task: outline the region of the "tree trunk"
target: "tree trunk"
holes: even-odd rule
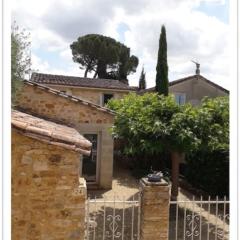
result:
[[[102,79],[107,78],[107,67],[105,63],[99,60],[98,62],[97,69],[97,73],[99,78],[104,78]]]
[[[179,179],[179,166],[180,160],[182,157],[182,153],[178,152],[173,152],[171,153],[172,169],[172,183],[171,194],[171,198],[172,200],[176,200],[178,195]]]
[[[96,78],[97,76],[97,71],[96,71],[93,78]]]
[[[88,69],[89,71],[88,66],[85,71],[84,76],[86,79],[87,75],[88,71]]]

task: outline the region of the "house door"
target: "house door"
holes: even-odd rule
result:
[[[84,137],[89,140],[92,144],[92,148],[90,156],[83,156],[82,169],[82,175],[86,180],[89,183],[96,183],[97,181],[97,168],[98,150],[98,134],[84,134]]]

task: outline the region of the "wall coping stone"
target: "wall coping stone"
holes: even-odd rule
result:
[[[140,183],[147,186],[168,186],[169,184],[166,180],[162,179],[161,180],[160,182],[149,182],[146,177],[145,178],[141,178]]]

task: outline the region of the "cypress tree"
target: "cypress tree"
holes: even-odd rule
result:
[[[142,68],[142,70],[139,81],[139,90],[146,89],[146,82],[144,68]]]
[[[164,94],[162,95],[168,96],[168,73],[167,54],[167,50],[166,31],[164,24],[161,29],[161,32],[159,42],[158,59],[156,69],[156,91],[160,94]]]

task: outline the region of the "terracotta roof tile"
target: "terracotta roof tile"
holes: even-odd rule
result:
[[[13,128],[17,130],[22,134],[38,140],[46,142],[50,144],[61,146],[68,149],[79,152],[85,155],[89,155],[91,148],[92,144],[86,139],[77,131],[73,128],[42,119],[26,113],[15,110],[12,110],[12,116],[11,123]]]

